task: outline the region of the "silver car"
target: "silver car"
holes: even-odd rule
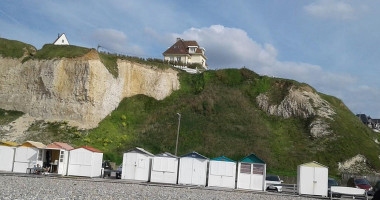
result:
[[[284,182],[280,179],[280,177],[276,175],[267,175],[266,178],[266,188],[267,186],[266,190],[271,190],[279,192],[282,192],[282,185],[280,185]]]

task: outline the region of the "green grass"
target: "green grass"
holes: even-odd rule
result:
[[[118,69],[117,62],[118,56],[113,54],[99,53],[99,56],[101,61],[106,67],[108,71],[112,74],[114,78],[117,78],[118,76]]]
[[[29,56],[35,53],[36,49],[36,48],[31,45],[21,42],[14,40],[10,40],[2,38],[0,38],[0,54],[2,57],[19,58],[23,57],[24,55]]]
[[[23,113],[18,111],[13,111],[5,110],[0,108],[0,125],[4,125],[8,124],[23,115]]]
[[[33,59],[37,59],[42,60],[42,59],[47,60],[57,58],[72,58],[79,57],[83,56],[88,53],[91,49],[88,48],[71,45],[61,45],[45,44],[41,49],[37,51],[37,52],[33,57]]]

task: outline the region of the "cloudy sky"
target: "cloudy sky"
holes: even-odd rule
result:
[[[95,48],[100,45],[109,51],[133,56],[162,58],[162,53],[175,42],[175,38],[180,37],[186,40],[195,40],[206,49],[210,69],[231,68],[240,68],[244,66],[260,74],[292,79],[309,84],[321,92],[338,97],[355,113],[365,113],[374,118],[380,118],[380,71],[379,67],[380,55],[379,47],[380,43],[380,1],[368,0],[292,0],[288,1],[276,0],[198,0],[188,1],[166,0],[111,0],[63,1],[27,0],[23,1],[3,0],[0,3],[0,37],[22,41],[33,45],[39,49],[45,44],[54,42],[59,33],[65,33],[70,43],[74,45]]]

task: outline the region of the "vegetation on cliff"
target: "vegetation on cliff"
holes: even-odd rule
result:
[[[23,57],[24,56],[29,56],[34,54],[36,50],[34,46],[18,41],[14,40],[10,40],[2,38],[0,38],[0,56],[4,57],[19,58]]]
[[[358,154],[366,156],[369,165],[376,169],[380,168],[378,156],[380,152],[378,146],[372,139],[377,136],[361,123],[347,108],[340,100],[327,95],[321,94],[322,98],[329,102],[337,113],[331,123],[334,134],[315,139],[310,136],[310,118],[305,119],[297,117],[285,119],[275,116],[271,116],[257,107],[256,98],[259,94],[265,92],[277,102],[286,95],[286,90],[289,86],[302,87],[306,85],[289,80],[260,76],[250,70],[244,69],[229,69],[213,71],[207,71],[202,74],[192,75],[180,73],[181,89],[165,99],[160,101],[141,95],[124,99],[116,110],[104,119],[97,128],[91,130],[79,131],[69,127],[65,124],[45,123],[36,124],[30,131],[39,134],[30,134],[29,140],[39,136],[38,140],[46,143],[51,142],[51,138],[68,142],[75,145],[89,145],[103,150],[107,158],[121,163],[122,153],[136,146],[142,147],[153,153],[157,153],[166,151],[174,153],[178,121],[177,112],[182,114],[178,151],[180,155],[193,151],[197,151],[211,158],[223,155],[237,160],[253,152],[267,162],[269,169],[279,171],[295,171],[297,164],[314,160],[329,166],[331,174],[337,173],[337,164]]]

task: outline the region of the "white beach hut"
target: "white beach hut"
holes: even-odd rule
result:
[[[101,151],[91,147],[85,146],[83,146],[69,151],[69,161],[67,175],[72,176],[98,177],[102,176],[101,175],[102,168],[103,154]]]
[[[176,184],[177,182],[178,168],[178,157],[171,154],[167,152],[159,154],[158,154],[154,156],[152,160],[151,175],[150,181],[152,182],[163,183]]]
[[[19,147],[16,148],[14,161],[13,172],[27,173],[26,172],[28,168],[34,168],[38,163],[41,167],[43,163],[42,159],[43,157],[43,150],[46,146],[43,144],[39,142],[29,141],[22,143]]]
[[[121,179],[126,179],[142,181],[149,181],[150,174],[151,158],[155,156],[151,153],[142,148],[137,147],[135,148],[130,150],[123,154],[122,174]]]
[[[13,168],[15,152],[16,147],[14,147],[18,144],[11,142],[6,142],[0,141],[0,171],[12,172]]]
[[[195,185],[204,186],[206,185],[206,181],[208,164],[208,158],[196,152],[192,152],[192,153],[187,154],[180,157],[179,170],[178,184]]]
[[[265,162],[253,154],[250,155],[242,159],[238,162],[237,184],[237,188],[239,189],[260,190],[265,191],[266,187],[265,188],[266,166]]]
[[[208,178],[208,187],[220,187],[231,188],[235,188],[236,170],[236,162],[224,156],[220,157],[211,159],[209,163]]]
[[[325,166],[317,162],[313,161],[314,162],[311,162],[299,165],[297,169],[297,180],[298,192],[301,196],[301,194],[314,195],[327,196],[328,186],[328,168]]]
[[[68,162],[69,158],[69,151],[74,149],[73,147],[66,143],[58,142],[54,142],[48,145],[47,145],[44,151],[43,156],[43,163],[44,167],[50,167],[50,171],[48,172],[63,175],[67,175]]]

